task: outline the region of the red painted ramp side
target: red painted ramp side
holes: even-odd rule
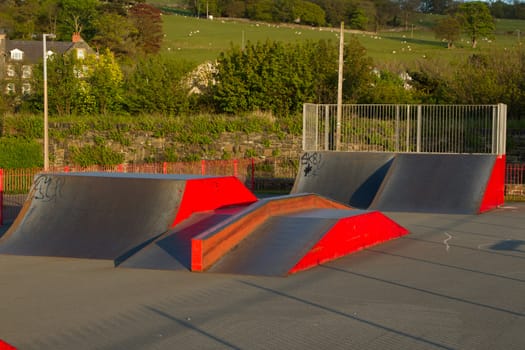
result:
[[[278,214],[283,215],[313,208],[336,208],[350,210],[352,209],[345,205],[314,194],[302,194],[298,195],[293,195],[269,198],[264,199],[252,204],[237,214],[226,220],[218,226],[204,232],[200,234],[192,239],[192,248],[191,267],[192,271],[202,271],[206,270],[250,234],[270,216]]]
[[[310,268],[325,262],[336,259],[365,248],[371,246],[408,234],[409,231],[378,211],[364,212],[354,216],[342,218],[328,231],[318,243],[314,245],[288,273],[290,274]]]
[[[244,205],[256,202],[259,199],[250,191],[236,177],[230,176],[228,177],[208,177],[188,180],[184,190],[181,203],[174,221],[172,227],[174,226],[194,213],[199,212],[213,210],[223,207],[233,205]]]
[[[16,350],[16,348],[7,343],[0,339],[0,350]]]
[[[489,180],[487,184],[479,211],[481,213],[494,209],[504,204],[505,184],[506,156],[505,155],[501,155],[496,158],[492,172]]]
[[[303,270],[324,262],[337,258],[370,245],[396,237],[407,232],[377,211],[372,213],[360,210],[322,209],[312,209],[287,215],[278,215],[270,216],[239,244],[208,269],[208,272],[256,275],[283,276]]]

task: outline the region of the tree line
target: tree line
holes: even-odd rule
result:
[[[4,0],[0,4],[0,29],[6,30],[12,39],[30,40],[40,33],[56,33],[59,40],[68,40],[73,31],[78,32],[93,46],[100,49],[109,48],[118,55],[132,55],[142,52],[157,52],[162,41],[161,12],[143,0]],[[344,21],[346,28],[376,31],[386,27],[408,26],[413,19],[414,13],[431,13],[445,15],[452,15],[467,2],[452,0],[180,0],[188,12],[196,16],[212,15],[218,17],[244,18],[261,21],[298,23],[316,26],[330,26],[337,27]],[[525,19],[525,4],[519,1],[509,2],[499,0],[486,3],[491,16],[497,18]]]
[[[118,56],[125,57],[132,57],[139,54],[154,54],[160,50],[163,38],[161,11],[155,7],[145,3],[144,1],[110,0],[104,1],[94,0],[3,0],[0,3],[0,29],[6,32],[10,39],[31,40],[41,37],[41,33],[54,33],[58,41],[70,41],[72,33],[78,33],[94,48],[100,51],[108,48]]]
[[[253,20],[272,22],[293,22],[309,25],[338,27],[342,21],[349,28],[355,29],[377,31],[385,27],[391,27],[408,26],[415,13],[430,13],[444,15],[449,15],[454,13],[466,2],[454,0],[186,0],[186,9],[196,16],[210,15],[223,17],[246,18]],[[525,4],[519,1],[509,2],[499,0],[497,1],[489,1],[487,5],[491,15],[496,18],[525,19]]]

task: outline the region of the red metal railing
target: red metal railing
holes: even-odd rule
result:
[[[505,193],[505,199],[511,201],[525,201],[525,164],[507,164],[506,170]]]

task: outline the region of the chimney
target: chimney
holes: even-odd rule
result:
[[[82,39],[79,32],[74,32],[72,36],[72,42],[75,43],[82,41]]]

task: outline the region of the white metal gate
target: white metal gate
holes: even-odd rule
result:
[[[337,104],[304,104],[303,109],[303,151],[312,151],[330,150],[339,151],[419,152],[440,153],[464,153],[505,154],[507,105],[503,104],[489,105],[342,105],[340,119],[337,115]]]

